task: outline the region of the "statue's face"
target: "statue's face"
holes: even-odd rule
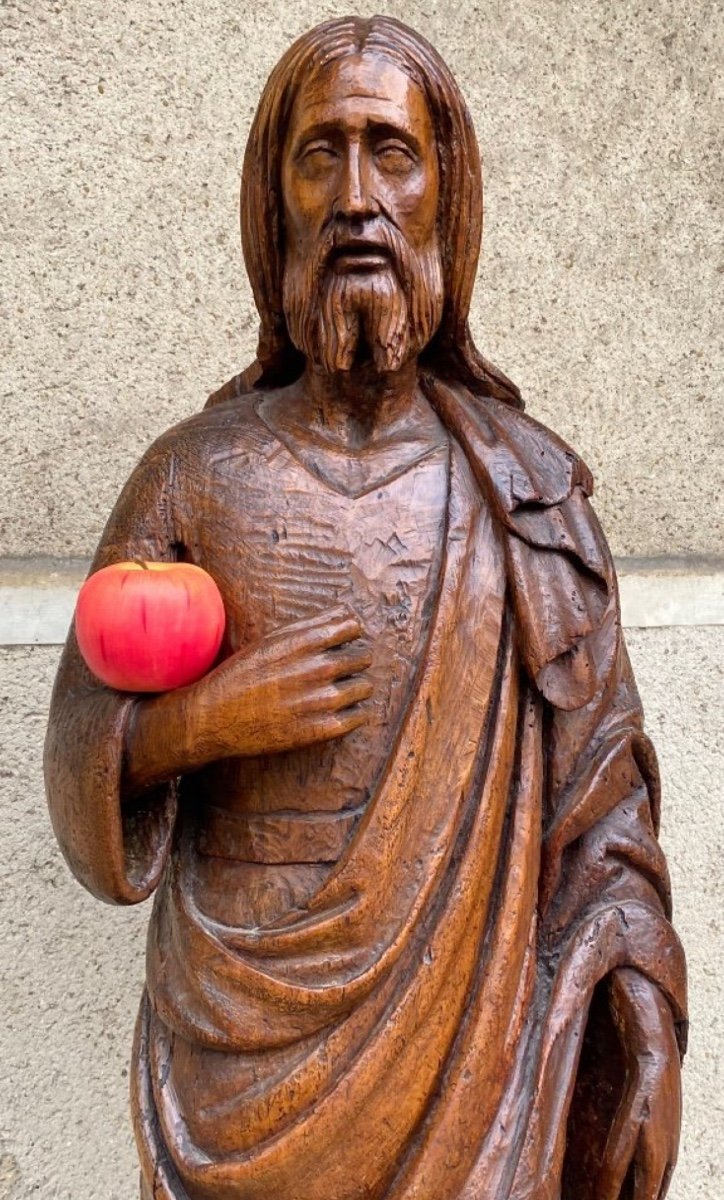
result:
[[[340,60],[304,83],[294,106],[283,159],[283,194],[288,246],[295,245],[300,252],[311,250],[328,222],[336,215],[362,222],[382,212],[392,219],[414,249],[423,250],[434,236],[438,202],[438,162],[435,138],[426,101],[421,91],[405,73],[383,59],[365,54]],[[362,256],[359,261],[342,260],[336,268],[341,271],[373,271],[377,267]]]
[[[348,370],[359,358],[370,357],[380,369],[394,370],[431,340],[442,311],[442,275],[437,236],[439,180],[435,135],[425,97],[408,75],[381,57],[363,53],[342,59],[313,74],[301,87],[294,105],[282,159],[282,181],[285,227],[285,310],[292,340],[307,356],[329,370]]]

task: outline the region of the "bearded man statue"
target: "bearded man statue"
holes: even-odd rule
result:
[[[449,70],[423,37],[389,18],[326,22],[293,44],[266,85],[245,152],[241,208],[244,255],[261,320],[257,361],[151,447],[127,484],[107,525],[92,570],[126,559],[194,562],[213,574],[225,602],[228,628],[217,665],[196,684],[160,695],[124,695],[100,685],[83,664],[71,629],[54,692],[45,769],[54,828],[73,871],[101,899],[131,905],[155,893],[133,1063],[133,1106],[144,1200],[651,1200],[665,1195],[678,1148],[685,1005],[683,953],[671,926],[667,868],[657,840],[660,784],[623,641],[612,559],[590,505],[591,475],[577,454],[524,413],[517,388],[475,350],[467,322],[481,236],[482,174],[471,119]]]

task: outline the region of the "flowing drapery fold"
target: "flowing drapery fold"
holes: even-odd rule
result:
[[[63,784],[51,796],[55,827],[75,870],[89,887],[115,901],[132,902],[158,887],[149,935],[148,986],[139,1018],[134,1065],[134,1107],[146,1194],[157,1200],[301,1200],[324,1191],[338,1200],[556,1200],[585,1027],[595,991],[617,968],[633,968],[658,985],[683,1039],[685,1004],[681,950],[669,923],[668,878],[658,842],[658,776],[621,635],[614,572],[588,497],[592,486],[585,466],[558,439],[512,408],[425,377],[423,387],[454,441],[446,540],[433,616],[402,724],[367,809],[327,881],[303,904],[262,929],[225,926],[207,916],[196,876],[197,829],[189,813],[176,818],[173,788],[162,789],[129,806],[120,803],[124,728],[134,703],[92,687],[71,641],[55,694],[67,735],[49,741],[50,776]],[[109,528],[97,565],[120,557],[171,557],[174,538],[171,440],[150,454]],[[87,848],[95,837],[107,848],[103,867],[93,866]],[[461,484],[463,454],[478,484],[475,496]],[[96,692],[90,729],[77,714]],[[115,530],[131,528],[134,542],[120,545]]]

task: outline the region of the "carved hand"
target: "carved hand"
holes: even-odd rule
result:
[[[611,980],[611,1003],[613,1016],[628,1057],[627,1086],[608,1139],[597,1195],[598,1200],[618,1200],[628,1171],[633,1163],[634,1177],[632,1200],[663,1200],[677,1158],[681,1109],[679,1054],[671,1011],[660,989],[637,971],[627,968],[614,971]]]
[[[361,725],[367,717],[360,704],[372,694],[371,681],[360,676],[372,662],[370,647],[359,640],[364,632],[359,619],[349,609],[340,608],[311,619],[295,622],[228,658],[196,684],[137,703],[137,715],[128,739],[126,780],[132,792],[148,785],[223,758],[278,752],[340,737]]]
[[[373,688],[368,679],[357,677],[371,664],[371,651],[358,641],[363,632],[359,619],[348,610],[342,609],[288,626],[262,640],[253,650],[233,655],[200,682],[197,699],[198,734],[201,745],[208,745],[215,757],[265,754],[339,737],[360,725],[366,716],[358,704],[370,696]]]

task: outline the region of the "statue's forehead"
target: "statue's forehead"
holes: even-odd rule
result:
[[[290,121],[290,134],[297,135],[307,126],[353,123],[366,119],[388,123],[407,129],[423,142],[434,138],[434,130],[426,99],[421,89],[404,69],[380,54],[364,52],[321,65],[304,79],[297,94]]]

